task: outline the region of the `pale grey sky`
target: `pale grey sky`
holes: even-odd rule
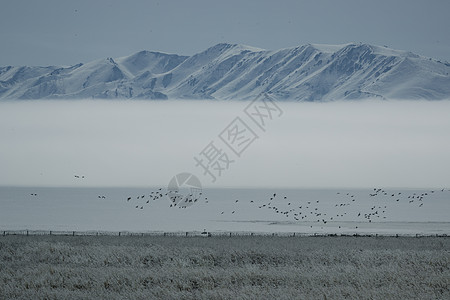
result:
[[[189,55],[193,54],[221,42],[239,43],[267,49],[276,49],[312,43],[341,44],[351,42],[360,42],[388,46],[392,48],[411,51],[424,56],[450,61],[450,17],[450,0],[388,0],[366,1],[357,0],[277,1],[255,0],[250,1],[232,0],[228,1],[196,0],[188,1],[178,0],[160,1],[138,0],[129,1],[113,0],[39,0],[0,0],[0,66],[13,65],[70,65],[106,57],[126,56],[141,50],[150,50]]]

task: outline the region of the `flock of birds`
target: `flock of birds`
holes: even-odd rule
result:
[[[344,221],[349,219],[368,222],[384,220],[388,218],[389,209],[394,205],[413,205],[419,208],[423,207],[428,197],[438,192],[450,192],[450,190],[443,189],[439,190],[431,190],[420,192],[415,191],[410,193],[397,191],[391,192],[381,188],[375,188],[367,195],[358,195],[352,192],[337,192],[332,201],[310,200],[300,200],[293,197],[276,193],[270,193],[267,198],[257,199],[231,199],[229,209],[217,211],[219,216],[227,216],[236,215],[243,210],[265,210],[271,212],[275,215],[281,216],[283,220],[289,220],[297,222],[308,222],[311,228],[316,224],[322,226],[329,222]],[[168,206],[171,208],[186,208],[196,203],[209,203],[208,198],[204,196],[202,192],[194,193],[183,195],[175,191],[171,191],[163,192],[162,188],[148,194],[135,197],[129,196],[126,201],[135,203],[135,209],[143,210],[145,206],[155,201],[168,197],[170,200]],[[363,198],[370,198],[374,200],[373,204],[368,206],[368,202],[363,203],[358,199]],[[139,202],[136,206],[135,200]],[[330,208],[330,203],[334,204]]]
[[[415,205],[419,208],[423,207],[425,199],[436,192],[441,192],[450,191],[445,189],[420,192],[414,192],[406,194],[405,192],[389,192],[381,188],[374,188],[372,192],[367,196],[375,200],[374,204],[368,207],[358,202],[358,198],[353,192],[337,192],[334,207],[327,207],[320,204],[320,200],[307,200],[305,201],[291,200],[286,196],[281,196],[276,193],[271,194],[265,201],[256,204],[254,200],[249,200],[250,204],[256,205],[256,209],[266,209],[274,213],[296,221],[314,222],[322,225],[334,221],[343,221],[345,217],[354,218],[371,223],[374,220],[382,220],[388,218],[389,209],[394,203],[399,204]],[[235,214],[238,208],[233,208],[230,214]],[[239,203],[239,200],[235,200],[235,204]],[[351,205],[355,209],[348,209]],[[221,215],[226,213],[222,210]],[[350,216],[351,212],[356,215]]]
[[[204,200],[204,203],[208,203],[208,198],[203,196],[203,194],[200,190],[191,192],[190,194],[185,195],[176,190],[171,190],[164,192],[162,188],[158,188],[158,189],[147,194],[143,194],[136,196],[128,196],[125,201],[133,203],[135,209],[143,210],[147,206],[158,200],[168,197],[170,200],[169,208],[179,208],[184,209],[200,201],[200,200]]]
[[[337,192],[332,201],[323,201],[315,199],[301,200],[294,197],[277,193],[269,193],[266,198],[242,199],[234,199],[229,201],[230,209],[217,211],[219,216],[235,215],[244,210],[265,210],[282,217],[283,220],[290,220],[296,222],[306,222],[323,226],[329,222],[344,221],[348,219],[371,222],[377,220],[383,220],[388,219],[389,209],[394,205],[412,205],[422,209],[427,198],[436,193],[450,192],[450,189],[431,190],[420,192],[415,191],[410,193],[397,191],[393,192],[380,188],[373,188],[368,195],[358,195],[353,192]],[[126,202],[132,204],[135,209],[142,210],[159,200],[169,201],[168,208],[174,208],[185,209],[197,203],[209,204],[209,200],[200,189],[191,189],[189,193],[183,194],[176,190],[164,190],[158,187],[156,190],[136,196],[126,196]],[[360,204],[359,197],[374,199],[373,205],[367,206],[367,200]],[[74,175],[75,179],[84,179],[85,175]],[[97,195],[97,199],[107,199],[106,195]],[[30,193],[32,197],[37,197],[38,193]]]
[[[250,200],[249,203],[259,210],[268,210],[274,213],[296,221],[313,222],[324,224],[330,221],[336,220],[340,217],[344,217],[347,213],[339,213],[334,216],[329,213],[324,212],[319,204],[320,204],[320,200],[301,201],[289,199],[285,194],[281,196],[276,193],[272,193],[266,200],[260,201]],[[238,208],[236,205],[230,214],[234,214],[238,212]],[[342,207],[348,205],[348,203],[340,203],[335,206]],[[221,211],[220,215],[223,215],[230,212]],[[234,203],[239,204],[240,200],[235,200]],[[351,195],[352,199],[355,196]],[[311,229],[314,226],[310,225]]]

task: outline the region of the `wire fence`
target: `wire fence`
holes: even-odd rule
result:
[[[446,234],[419,234],[401,233],[395,234],[363,233],[365,234],[358,233],[348,234],[342,233],[338,234],[334,233],[316,233],[294,232],[214,232],[186,231],[168,232],[160,231],[142,232],[120,231],[60,231],[38,230],[4,230],[0,232],[0,236],[73,236],[137,236],[151,236],[184,237],[220,237],[227,236],[231,237],[260,236],[294,237],[418,237],[450,237]]]

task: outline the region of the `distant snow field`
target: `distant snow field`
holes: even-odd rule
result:
[[[160,231],[263,232],[423,234],[449,234],[450,179],[450,117],[450,102],[400,101],[367,100],[362,102],[304,103],[276,102],[278,109],[261,127],[244,112],[250,102],[170,101],[29,101],[0,103],[0,230],[53,230]],[[192,198],[191,206],[182,209],[183,204],[173,205],[165,194],[171,177],[186,171],[196,176],[203,187],[202,194]],[[205,170],[197,161],[201,158],[205,164],[215,148],[224,168],[219,171],[214,164]],[[233,126],[244,126],[252,135],[236,136],[233,145]]]

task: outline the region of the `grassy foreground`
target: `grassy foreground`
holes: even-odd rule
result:
[[[83,236],[0,236],[0,299],[450,299],[450,238],[366,237],[280,237],[246,236],[204,238],[200,237],[173,237],[151,236],[139,237]]]

